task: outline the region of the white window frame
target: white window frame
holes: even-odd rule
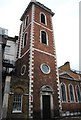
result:
[[[47,25],[47,19],[45,13],[41,12],[40,13],[40,23],[42,23],[41,20],[41,15],[42,13],[45,17],[45,24],[43,23],[45,25]]]
[[[29,15],[27,15],[25,19],[25,26],[27,27],[29,23]],[[27,17],[28,17],[28,21],[27,22]],[[27,23],[27,26],[26,24]]]
[[[43,88],[47,87],[48,85],[44,85],[46,86],[42,86],[42,88],[40,90],[40,106],[41,114],[41,118],[43,118],[43,111],[42,113],[43,107],[43,103],[42,99],[43,95],[49,95],[50,97],[50,101],[51,113],[51,117],[53,117],[53,108],[54,110],[53,103],[53,91],[51,87],[49,85],[50,90],[50,92],[46,90],[44,91],[43,92]]]
[[[62,89],[61,92],[61,99],[63,103],[69,102],[68,101],[67,96],[67,92],[66,85],[63,81],[60,85],[60,89],[61,87],[62,83],[65,87],[66,99],[66,101],[63,101],[62,98]]]
[[[49,74],[51,71],[50,66],[48,64],[44,63],[42,64],[41,64],[40,68],[43,73],[45,74]],[[47,73],[43,71],[42,67],[43,65],[47,65],[49,70]]]
[[[21,95],[21,110],[12,110],[12,113],[22,113],[22,103],[23,95],[19,94],[13,94],[16,95]],[[13,105],[14,103],[14,96],[13,98]],[[16,101],[15,102],[16,104]]]
[[[28,38],[28,32],[27,32],[25,33],[24,32],[23,43],[23,49],[27,44]],[[27,35],[26,45],[24,46],[25,39],[25,35],[26,33]]]
[[[48,46],[48,35],[46,31],[45,30],[40,30],[40,43],[41,43]],[[42,42],[41,38],[42,40],[41,33],[43,31],[47,34],[46,35],[47,44],[42,43]]]
[[[80,89],[79,85],[77,85],[75,86],[76,91],[77,101],[79,102],[81,102],[81,101],[79,101],[77,91],[77,86],[79,87],[79,93],[80,91]],[[81,97],[81,93],[80,93],[80,97]]]
[[[26,65],[24,65],[26,64],[22,65],[21,70],[21,75],[23,76],[25,74],[26,70]],[[24,66],[24,72],[22,74],[22,70]]]
[[[75,101],[75,99],[74,88],[72,84],[70,83],[68,86],[69,94],[69,98],[71,103],[74,103]],[[71,101],[70,91],[70,87],[69,87],[71,84],[73,92],[74,100],[74,101]]]

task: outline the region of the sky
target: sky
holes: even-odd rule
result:
[[[56,48],[57,59],[57,63],[58,67],[62,65],[66,62],[69,61],[71,66],[71,69],[74,69],[79,70],[79,4],[80,0],[36,0],[39,2],[43,4],[52,10],[55,14],[52,19],[53,22],[54,36]],[[0,0],[0,27],[8,29],[8,35],[14,37],[15,35],[19,35],[19,31],[21,22],[20,19],[24,11],[31,0]]]

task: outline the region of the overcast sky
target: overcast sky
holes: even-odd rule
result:
[[[69,61],[71,65],[71,68],[74,69],[78,70],[79,68],[79,4],[80,0],[38,0],[38,1],[46,6],[52,10],[55,14],[53,18],[53,21],[54,35],[56,47],[57,59],[58,67],[62,65],[67,61]],[[31,0],[0,0],[0,27],[8,29],[8,35],[11,36],[19,35],[19,31],[21,20],[20,22],[20,17],[21,17],[24,11]]]

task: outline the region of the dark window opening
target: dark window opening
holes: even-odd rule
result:
[[[74,102],[73,88],[71,84],[69,87],[70,97],[70,101]]]
[[[24,39],[24,47],[27,43],[27,34],[26,32]]]
[[[80,89],[78,85],[76,85],[76,89],[78,101],[81,102],[81,100]]]
[[[45,25],[45,15],[43,14],[41,14],[41,23],[44,23]]]
[[[41,42],[47,45],[47,43],[46,32],[42,31],[41,32]]]
[[[28,24],[28,15],[26,18],[26,27]]]
[[[62,83],[61,88],[62,100],[62,101],[66,101],[66,94],[65,85],[63,84]]]

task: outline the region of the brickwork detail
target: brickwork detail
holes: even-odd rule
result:
[[[34,63],[34,51],[33,53],[34,49],[33,51],[34,41],[34,22],[33,24],[34,18],[34,9],[35,9],[34,5],[32,5],[32,9],[31,20],[31,29],[30,34],[31,32],[30,37],[30,49],[29,62],[29,118],[33,118],[32,114],[33,112],[33,105],[32,102],[34,101],[30,99],[32,98],[30,97],[32,97],[33,100],[33,98],[33,71],[34,67],[33,69]]]

